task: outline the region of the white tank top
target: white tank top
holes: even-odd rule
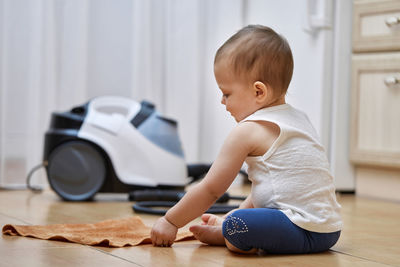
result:
[[[315,232],[327,233],[341,230],[342,224],[340,213],[340,206],[336,199],[333,181],[325,151],[319,140],[316,132],[306,114],[294,108],[288,104],[284,104],[259,110],[241,121],[267,121],[272,122],[279,126],[280,130],[279,136],[267,152],[261,156],[246,158],[249,178],[252,182],[251,198],[255,208],[272,208],[281,210],[293,223],[304,229]]]

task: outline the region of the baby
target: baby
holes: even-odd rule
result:
[[[340,214],[340,206],[336,200],[333,180],[325,152],[312,125],[305,114],[286,103],[285,97],[293,72],[293,59],[290,47],[286,40],[270,28],[259,25],[250,25],[241,29],[223,44],[216,53],[214,64],[214,72],[217,83],[222,93],[222,103],[238,124],[228,136],[211,168],[203,180],[186,193],[181,200],[153,225],[151,235],[152,243],[156,246],[171,246],[176,237],[177,230],[202,214],[203,224],[189,227],[195,237],[205,243],[212,245],[225,245],[231,251],[242,253],[256,253],[260,250],[269,253],[309,253],[325,251],[332,247],[339,238],[342,225]],[[248,166],[248,174],[252,184],[251,193],[239,208],[222,217],[204,213],[230,186],[245,161]]]

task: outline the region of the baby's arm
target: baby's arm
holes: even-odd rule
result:
[[[224,143],[218,156],[204,179],[190,190],[177,205],[170,209],[166,215],[166,219],[178,227],[182,227],[205,212],[229,187],[235,178],[241,167],[245,159],[251,151],[251,146],[249,143],[248,125],[240,124],[230,133]]]
[[[152,241],[154,245],[170,245],[174,240],[176,233],[176,229],[185,225],[205,212],[229,187],[235,178],[241,167],[245,159],[249,155],[254,155],[254,152],[260,148],[260,140],[265,141],[265,129],[256,122],[246,122],[240,124],[230,133],[225,141],[217,158],[203,180],[186,193],[184,197],[172,208],[168,211],[166,215],[158,220],[153,227],[151,235]]]

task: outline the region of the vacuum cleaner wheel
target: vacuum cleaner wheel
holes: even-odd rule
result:
[[[58,146],[52,151],[48,159],[48,164],[47,171],[49,182],[55,192],[65,200],[78,201],[91,199],[99,190],[105,181],[106,173],[105,161],[100,152],[92,145],[83,141],[69,141]]]

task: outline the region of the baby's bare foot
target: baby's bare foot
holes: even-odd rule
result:
[[[203,214],[201,218],[202,218],[203,224],[203,225],[216,226],[222,226],[224,220],[223,218],[212,214],[206,213],[207,214]]]
[[[190,231],[194,234],[195,238],[204,243],[212,245],[225,245],[225,240],[222,233],[222,226],[224,219],[221,217],[211,214],[206,213],[202,215],[201,219],[203,221],[201,225],[195,225],[190,227]]]
[[[191,226],[189,230],[192,232],[195,237],[195,238],[204,243],[211,245],[225,245],[225,240],[222,233],[222,225],[210,225],[205,224],[201,225],[195,225]]]

